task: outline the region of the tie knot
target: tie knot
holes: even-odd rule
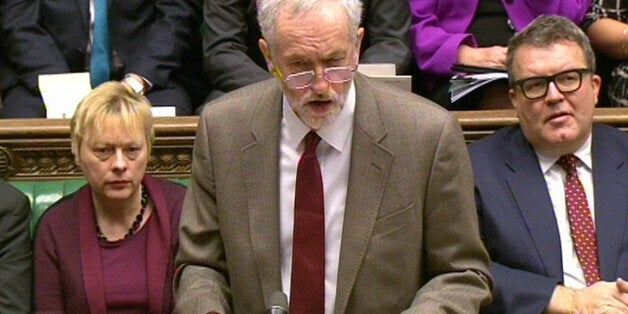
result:
[[[317,146],[321,139],[316,132],[311,131],[306,135],[304,140],[305,146],[304,154],[306,154],[315,155],[315,151]]]
[[[576,166],[579,159],[575,155],[571,154],[567,154],[569,155],[565,155],[561,156],[557,162],[567,173],[568,174],[570,174],[576,171]]]

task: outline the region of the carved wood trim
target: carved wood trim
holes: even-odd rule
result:
[[[12,180],[51,180],[82,177],[80,170],[75,164],[70,149],[69,119],[16,119],[14,120],[0,120],[0,177]],[[149,160],[148,172],[161,177],[186,177],[190,174],[193,144],[199,117],[166,117],[155,118],[155,128],[156,136],[152,154]],[[493,110],[489,111],[459,111],[454,113],[460,122],[467,142],[471,142],[490,134],[500,128],[518,121],[514,110]],[[595,122],[610,124],[628,133],[628,108],[597,108],[595,114]]]
[[[14,120],[0,120],[0,176],[12,180],[47,180],[82,177],[82,173],[75,163],[70,148],[70,140],[69,119],[16,119]],[[192,152],[198,117],[177,117],[175,118],[155,118],[155,140],[147,171],[157,176],[168,177],[186,177],[190,175]]]

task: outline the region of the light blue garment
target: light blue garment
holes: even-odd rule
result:
[[[93,37],[90,66],[90,78],[92,87],[95,87],[106,81],[110,80],[111,70],[111,42],[108,21],[108,0],[94,0],[94,22]]]

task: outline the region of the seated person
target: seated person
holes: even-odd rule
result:
[[[628,23],[628,6],[625,1],[615,0],[594,0],[591,7],[591,11],[587,15],[582,25],[590,39],[593,46],[598,53],[598,70],[605,80],[600,97],[604,106],[617,107],[628,107]]]
[[[261,35],[257,20],[256,1],[244,0],[205,0],[203,12],[204,16],[203,49],[205,70],[210,80],[212,88],[209,99],[215,99],[225,93],[250,84],[273,77],[267,70],[267,66],[261,52],[258,47],[258,41]],[[411,59],[409,46],[408,30],[410,22],[410,16],[407,0],[364,0],[364,17],[362,23],[365,28],[365,37],[362,46],[361,63],[391,63],[395,65],[397,74],[407,74]]]
[[[482,235],[491,257],[491,272],[495,278],[494,301],[485,309],[484,313],[628,313],[628,283],[620,278],[628,279],[628,134],[609,126],[593,124],[593,115],[601,80],[595,73],[595,56],[587,37],[578,26],[566,18],[557,16],[541,16],[510,41],[506,61],[511,87],[509,94],[519,118],[519,124],[507,127],[469,146],[475,177],[476,198]]]
[[[205,100],[208,83],[202,71],[201,39],[199,31],[201,19],[201,0],[167,0],[149,1],[143,0],[109,1],[109,9],[103,17],[98,5],[105,0],[59,1],[55,0],[26,1],[18,0],[3,0],[5,11],[0,14],[0,29],[7,33],[4,43],[11,66],[18,75],[18,83],[2,89],[4,107],[0,116],[6,118],[45,117],[45,108],[39,91],[38,78],[39,74],[78,72],[90,71],[92,87],[109,80],[125,81],[140,93],[144,93],[154,106],[175,106],[177,115],[189,115],[194,113],[194,108]]]
[[[65,197],[50,207],[42,217],[36,232],[34,253],[35,287],[35,310],[39,312],[92,313],[118,312],[151,313],[171,313],[173,306],[172,286],[175,254],[178,243],[178,227],[185,188],[168,180],[155,178],[145,173],[154,136],[150,102],[120,82],[106,82],[94,89],[79,105],[71,121],[71,145],[75,160],[85,175],[88,184],[73,194]]]
[[[9,67],[7,58],[2,48],[0,48],[0,95],[2,95],[2,91],[9,86],[13,86],[17,82],[16,75],[13,70]],[[2,97],[0,97],[0,114],[2,111]]]
[[[0,181],[0,216],[0,313],[29,313],[31,309],[31,256],[30,222],[32,214],[28,198],[21,192],[4,181]]]
[[[423,78],[425,95],[446,108],[456,110],[512,108],[507,96],[508,84],[504,81],[493,82],[452,103],[449,91],[449,80],[454,73],[452,66],[457,63],[474,66],[505,68],[506,46],[508,41],[516,31],[520,30],[540,14],[560,14],[576,22],[581,22],[589,7],[589,0],[575,0],[571,1],[553,0],[536,1],[530,0],[504,1],[496,0],[409,0],[413,21],[410,31],[414,58]]]

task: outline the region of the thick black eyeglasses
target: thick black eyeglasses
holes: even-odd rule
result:
[[[568,93],[576,91],[581,87],[583,75],[592,73],[592,70],[587,68],[583,68],[579,69],[573,69],[564,71],[551,76],[544,76],[532,77],[518,80],[514,82],[513,86],[519,86],[523,94],[527,99],[534,100],[544,97],[547,95],[549,83],[553,82],[558,90],[562,93]]]
[[[280,72],[280,77],[286,84],[289,88],[298,90],[310,87],[316,77],[316,74],[314,70],[310,70],[288,75],[283,78]],[[358,68],[355,66],[345,66],[341,67],[329,67],[324,69],[322,75],[323,78],[330,83],[344,83],[350,81],[353,77],[354,71]]]

